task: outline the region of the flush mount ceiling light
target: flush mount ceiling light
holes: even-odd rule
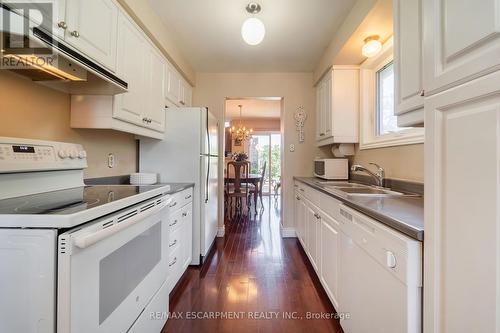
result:
[[[263,23],[259,18],[252,17],[245,20],[241,28],[242,37],[245,42],[250,45],[256,45],[260,44],[263,40],[265,36],[265,27]],[[256,3],[249,3],[246,7],[247,12],[254,15],[259,13],[261,10],[261,6]]]
[[[379,40],[379,36],[377,35],[373,35],[368,37],[364,40],[365,45],[362,48],[362,52],[363,56],[370,58],[376,55],[380,52],[382,48],[382,44]]]

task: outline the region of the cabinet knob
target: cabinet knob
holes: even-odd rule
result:
[[[67,25],[65,21],[61,21],[58,23],[58,27],[63,29],[65,30],[67,29]]]
[[[296,196],[296,200],[299,200],[300,202],[300,197],[298,196]]]
[[[423,96],[421,97],[425,96],[425,91],[423,88],[420,92],[420,96]]]
[[[320,133],[320,136],[325,136],[325,133]]]
[[[76,31],[72,31],[71,34],[72,36],[76,38],[80,37],[80,36],[79,32],[75,30]]]
[[[319,220],[321,217],[319,214],[315,213],[314,216],[315,218]]]

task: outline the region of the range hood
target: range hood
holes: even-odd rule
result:
[[[29,78],[34,81],[58,90],[73,94],[112,95],[126,92],[129,84],[90,58],[79,52],[45,30],[38,27],[30,27],[27,34],[22,33],[25,26],[29,26],[31,22],[25,22],[29,20],[4,4],[0,4],[1,9],[0,18],[0,33],[1,37],[0,44],[2,48],[0,56],[1,70],[8,70]],[[17,27],[13,24],[6,24],[2,21],[8,16],[18,22]]]

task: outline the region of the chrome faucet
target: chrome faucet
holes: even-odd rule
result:
[[[356,164],[351,166],[351,171],[361,171],[366,173],[373,177],[376,181],[377,186],[383,187],[384,185],[385,175],[385,171],[382,167],[375,163],[369,163],[370,165],[374,165],[378,169],[376,173],[373,172],[366,168],[361,165]]]

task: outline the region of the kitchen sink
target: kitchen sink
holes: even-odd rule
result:
[[[383,188],[367,185],[357,183],[353,183],[345,181],[317,181],[316,183],[326,189],[330,191],[336,192],[340,192],[349,196],[379,197],[419,197],[420,195],[416,194],[412,194],[404,193],[392,190],[387,188]]]

